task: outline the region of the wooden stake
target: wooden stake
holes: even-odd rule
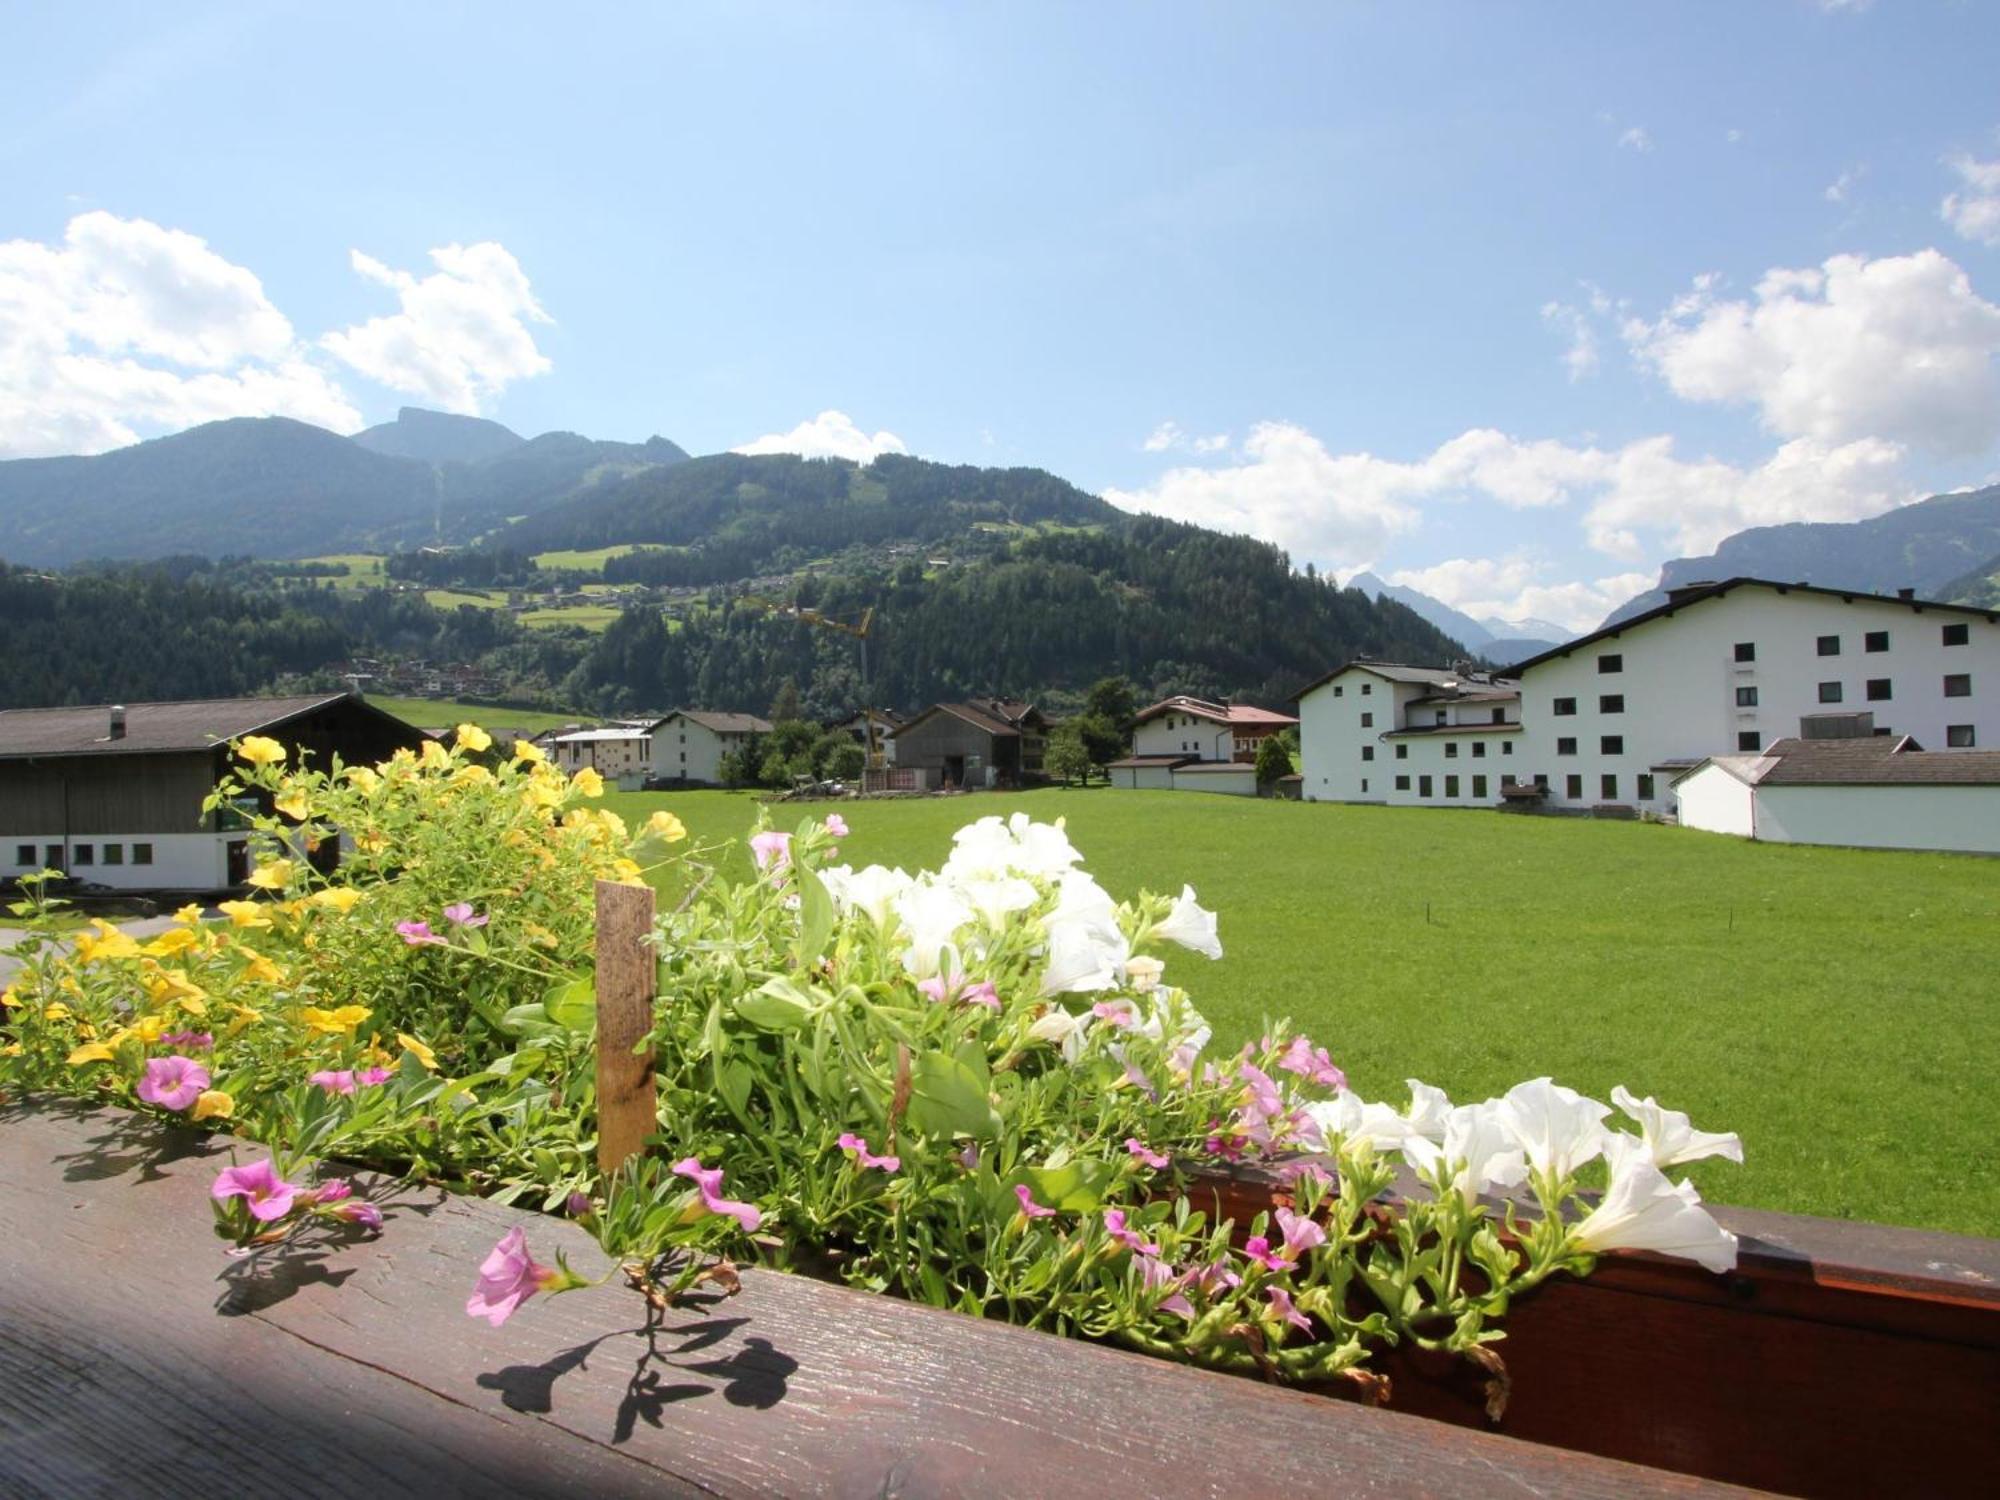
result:
[[[657,1128],[657,1105],[651,1053],[637,1048],[651,1028],[657,987],[657,956],[647,941],[655,915],[655,895],[652,888],[600,881],[596,883],[596,1006],[598,1150],[599,1169],[607,1179],[631,1156],[642,1150],[645,1138]]]

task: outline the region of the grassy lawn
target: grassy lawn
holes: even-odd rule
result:
[[[665,549],[629,543],[588,550],[556,550],[535,555],[533,559],[535,566],[541,569],[601,573],[608,560],[638,551],[659,550]]]
[[[530,628],[547,628],[570,624],[594,632],[601,632],[617,619],[622,610],[616,605],[572,605],[558,607],[526,610],[519,617],[522,624]]]
[[[369,693],[366,700],[372,705],[418,727],[436,727],[470,721],[482,725],[538,731],[549,728],[559,728],[582,721],[585,716],[559,714],[530,710],[436,699],[391,697]]]
[[[385,559],[381,554],[333,554],[301,559],[302,562],[344,566],[347,571],[323,581],[330,582],[339,590],[352,590],[385,586],[389,581],[383,567]]]
[[[848,857],[915,868],[940,864],[956,827],[980,815],[1023,809],[1044,820],[1063,815],[1089,869],[1117,896],[1189,883],[1220,916],[1225,960],[1172,956],[1168,976],[1189,988],[1228,1046],[1254,1033],[1262,1018],[1289,1015],[1329,1047],[1363,1096],[1404,1102],[1403,1078],[1416,1075],[1470,1101],[1542,1072],[1603,1099],[1617,1082],[1691,1113],[1698,1127],[1740,1131],[1749,1164],[1699,1163],[1691,1172],[1706,1196],[1739,1205],[2000,1234],[2000,1098],[1989,1082],[2000,1039],[2000,863],[1969,857],[1769,846],[1652,825],[1508,817],[1487,812],[1355,808],[1107,788],[846,805]],[[669,805],[698,837],[742,836],[758,807],[747,793],[619,794],[606,800],[630,819]],[[780,827],[807,809],[773,808]]]
[[[470,606],[483,609],[502,610],[507,607],[507,597],[504,591],[461,588],[426,588],[423,596],[433,608],[446,611],[462,606]]]

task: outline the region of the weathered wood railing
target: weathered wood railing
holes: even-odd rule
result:
[[[1739,1268],[1727,1277],[1646,1253],[1608,1255],[1588,1280],[1552,1282],[1514,1305],[1500,1349],[1513,1383],[1501,1431],[1532,1442],[1787,1493],[1832,1496],[1975,1492],[2000,1472],[2000,1241],[1718,1206],[1715,1216],[1742,1239]],[[641,945],[652,915],[627,887],[600,886],[599,1023],[614,1026],[628,1058],[653,999],[653,953]],[[1468,1367],[1393,1350],[1378,1366],[1391,1376],[1395,1411],[1485,1428],[1484,1375]],[[1240,1224],[1284,1199],[1280,1174],[1251,1168],[1201,1176],[1191,1191],[1199,1204]],[[640,1102],[623,1090],[613,1097],[613,1139],[633,1150],[653,1120],[649,1080]]]

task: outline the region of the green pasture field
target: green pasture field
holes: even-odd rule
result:
[[[530,628],[547,628],[564,625],[574,625],[593,632],[601,632],[617,619],[621,611],[618,605],[575,605],[526,610],[519,617],[522,624]]]
[[[483,609],[500,610],[507,608],[507,596],[505,591],[448,587],[424,589],[424,598],[433,608],[446,611],[462,606],[470,606]]]
[[[576,714],[568,715],[448,700],[383,696],[370,693],[365,696],[368,703],[413,725],[420,727],[452,726],[464,722],[537,732],[586,721],[587,716]]]
[[[1746,1206],[1988,1234],[2000,1233],[2000,1092],[1991,1083],[2000,1035],[2000,862],[1975,857],[1762,845],[1660,825],[1509,816],[1484,811],[1368,808],[1098,788],[845,803],[845,858],[917,869],[941,864],[955,828],[989,812],[1063,818],[1089,869],[1117,896],[1190,884],[1220,916],[1223,961],[1175,952],[1166,971],[1210,1016],[1225,1049],[1255,1034],[1263,1018],[1288,1016],[1330,1048],[1361,1095],[1403,1104],[1411,1075],[1472,1101],[1542,1073],[1603,1099],[1617,1083],[1691,1113],[1697,1127],[1740,1131],[1748,1163],[1702,1162],[1690,1171],[1707,1197]],[[749,793],[612,794],[606,802],[635,823],[657,806],[675,810],[698,839],[737,838],[728,869],[748,872],[740,841],[759,812]],[[773,804],[776,826],[791,827],[813,809]]]
[[[314,582],[330,582],[336,590],[353,590],[384,587],[390,581],[384,571],[384,556],[376,554],[332,554],[298,560],[305,563],[337,565],[345,566],[347,573]]]
[[[664,549],[629,543],[588,550],[554,550],[535,555],[532,561],[539,569],[597,573],[601,573],[607,561],[639,551]]]

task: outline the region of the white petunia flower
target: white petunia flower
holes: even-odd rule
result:
[[[886,927],[897,899],[916,882],[900,868],[890,869],[874,863],[857,872],[846,865],[822,869],[819,873],[839,911],[844,915],[856,912],[866,914],[878,929]]]
[[[1410,1165],[1441,1191],[1456,1191],[1469,1207],[1480,1195],[1495,1189],[1518,1187],[1527,1173],[1524,1154],[1510,1129],[1499,1118],[1496,1100],[1451,1109],[1443,1122],[1440,1142],[1415,1133],[1402,1143],[1403,1155]]]
[[[1413,1078],[1405,1080],[1410,1091],[1411,1101],[1406,1117],[1413,1132],[1434,1142],[1442,1142],[1448,1119],[1454,1110],[1451,1102],[1444,1091]]]
[[[1364,1101],[1350,1091],[1342,1089],[1330,1100],[1308,1102],[1304,1107],[1306,1113],[1320,1129],[1330,1146],[1347,1139],[1365,1140],[1380,1153],[1398,1149],[1410,1138],[1410,1123],[1389,1105]]]
[[[913,884],[894,899],[894,909],[910,937],[910,945],[903,955],[904,966],[918,979],[934,978],[940,971],[940,952],[953,946],[953,938],[974,917],[971,909],[951,886],[928,881]]]
[[[1498,1116],[1523,1149],[1533,1169],[1559,1179],[1567,1177],[1602,1153],[1605,1134],[1602,1123],[1611,1108],[1543,1077],[1516,1085],[1498,1102]]]
[[[1622,1084],[1612,1090],[1612,1101],[1625,1113],[1640,1125],[1644,1144],[1654,1164],[1663,1170],[1675,1165],[1714,1156],[1721,1156],[1739,1163],[1743,1161],[1742,1142],[1736,1133],[1717,1133],[1694,1130],[1688,1114],[1660,1107],[1652,1096],[1637,1100]]]
[[[1186,885],[1167,916],[1153,929],[1156,935],[1201,953],[1213,960],[1223,957],[1223,950],[1218,938],[1216,914],[1199,906],[1192,886]]]
[[[1691,1183],[1672,1184],[1654,1163],[1643,1140],[1619,1133],[1608,1137],[1604,1150],[1611,1167],[1610,1185],[1598,1207],[1572,1229],[1568,1240],[1574,1248],[1594,1252],[1616,1249],[1639,1249],[1691,1260],[1717,1273],[1735,1268],[1739,1242],[1701,1207],[1701,1199]]]

